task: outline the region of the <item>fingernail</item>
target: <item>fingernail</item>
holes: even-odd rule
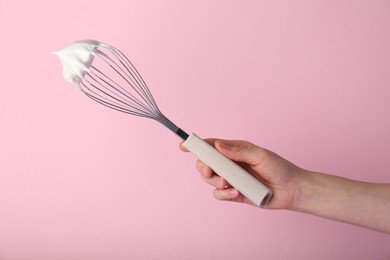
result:
[[[208,169],[206,167],[202,167],[202,173],[204,177],[207,177],[208,175]]]
[[[235,197],[236,195],[237,197],[238,191],[235,189],[231,189],[229,192],[229,194]]]

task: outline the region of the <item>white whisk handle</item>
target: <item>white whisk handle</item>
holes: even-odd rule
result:
[[[191,134],[183,144],[185,148],[195,155],[198,159],[213,169],[213,171],[223,178],[231,185],[256,205],[263,208],[268,202],[272,196],[272,191],[257,179],[231,160],[219,152],[212,146],[208,143],[194,134]]]

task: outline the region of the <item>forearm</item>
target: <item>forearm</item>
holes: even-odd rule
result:
[[[314,172],[304,171],[299,181],[294,200],[293,210],[311,214],[335,220],[365,227],[387,233],[390,233],[390,184],[376,184],[356,181],[340,177]]]

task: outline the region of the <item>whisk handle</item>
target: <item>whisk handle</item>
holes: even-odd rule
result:
[[[213,171],[223,178],[231,185],[256,205],[263,208],[272,197],[272,191],[257,179],[242,168],[237,164],[216,150],[215,148],[195,134],[191,134],[183,144],[185,148],[195,155],[198,159],[213,169]]]

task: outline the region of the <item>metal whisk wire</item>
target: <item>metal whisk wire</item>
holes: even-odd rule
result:
[[[180,136],[185,141],[189,135],[182,130],[166,117],[163,114],[158,107],[151,93],[143,79],[135,67],[125,55],[119,50],[114,47],[102,45],[95,52],[95,57],[93,63],[99,62],[99,65],[106,66],[109,70],[105,69],[103,70],[96,68],[99,66],[91,65],[88,71],[79,84],[80,90],[90,98],[95,101],[105,106],[118,111],[137,116],[156,120]],[[130,86],[129,89],[123,86]],[[108,76],[107,72],[110,72]],[[106,73],[101,72],[106,71]]]

